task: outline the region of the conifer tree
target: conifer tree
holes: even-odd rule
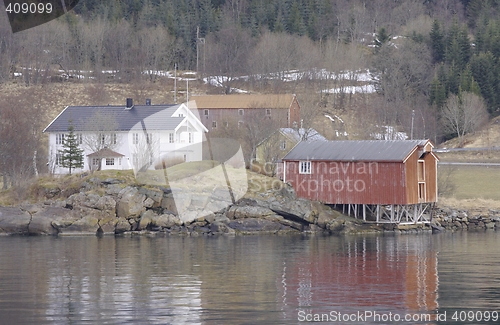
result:
[[[68,128],[68,134],[65,138],[62,147],[64,148],[58,152],[61,156],[61,166],[69,169],[69,174],[71,174],[72,170],[76,168],[82,168],[84,164],[83,163],[83,150],[79,148],[78,138],[74,132],[74,128],[70,121],[70,125]]]
[[[444,36],[439,23],[437,20],[435,20],[432,29],[430,33],[430,38],[433,57],[434,62],[438,63],[444,61],[445,49]]]

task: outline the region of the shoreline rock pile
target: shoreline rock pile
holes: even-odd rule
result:
[[[32,204],[23,204],[17,207],[0,207],[0,235],[108,235],[139,234],[209,236],[213,235],[313,233],[338,234],[378,233],[382,232],[403,233],[416,233],[432,229],[429,225],[414,226],[386,224],[382,225],[368,224],[346,216],[318,202],[297,198],[293,189],[288,184],[278,189],[272,189],[262,192],[250,192],[235,203],[219,201],[216,196],[205,193],[184,193],[181,202],[175,200],[172,191],[168,188],[160,186],[125,184],[124,180],[113,178],[101,179],[93,177],[83,182],[79,189],[58,198],[51,187],[43,196],[43,202]],[[500,228],[500,212],[491,210],[488,216],[473,216],[466,211],[441,208],[435,211],[432,225],[433,231],[442,231],[496,229]],[[177,210],[179,203],[184,212],[179,216]],[[202,211],[215,211],[201,215],[196,213]]]

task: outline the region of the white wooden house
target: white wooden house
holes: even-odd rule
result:
[[[63,168],[60,164],[60,151],[67,136],[69,126],[73,126],[80,148],[84,150],[84,167],[74,172],[98,169],[132,169],[136,170],[152,169],[162,161],[174,159],[186,161],[197,161],[202,160],[202,145],[204,133],[208,131],[198,118],[185,104],[173,105],[151,105],[149,100],[146,105],[133,105],[132,99],[127,99],[127,104],[123,106],[67,106],[44,130],[49,136],[49,169],[56,174],[63,174],[68,172],[68,168]]]

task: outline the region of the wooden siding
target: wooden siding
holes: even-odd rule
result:
[[[284,159],[284,181],[291,184],[299,197],[315,200],[329,204],[381,204],[410,205],[422,203],[431,203],[437,201],[437,157],[432,151],[432,144],[429,142],[424,145],[417,144],[415,148],[408,152],[403,161],[391,161],[387,160],[371,161],[329,160],[325,158],[310,161],[311,167],[311,174],[299,174],[300,156],[308,157],[316,157],[310,153],[311,148],[307,147],[301,148],[304,152],[298,155],[294,151],[296,147]]]
[[[421,160],[418,156],[420,151],[415,151],[407,160],[405,164],[406,168],[407,199],[408,204],[426,203],[435,202],[437,201],[437,183],[436,179],[437,173],[437,158],[432,154],[426,153]],[[419,180],[418,163],[423,160],[424,162],[424,176],[423,181],[425,184],[425,197],[422,199],[419,198],[419,183],[423,180]]]
[[[299,174],[299,161],[286,161],[285,172],[285,181],[293,186],[298,196],[330,204],[408,204],[406,190],[405,165],[401,162],[345,162],[323,161],[311,161],[311,174]]]
[[[407,204],[415,204],[419,203],[418,193],[418,150],[415,150],[405,162],[406,176],[405,174],[406,180],[406,187],[407,193],[406,200]]]
[[[293,127],[295,122],[298,127],[302,127],[300,121],[300,106],[296,97],[294,96],[292,103],[290,106],[289,111],[289,116],[288,127]]]
[[[429,153],[424,156],[425,166],[426,195],[427,202],[437,202],[438,198],[437,177],[437,159],[433,154]]]
[[[258,121],[258,119],[271,119],[277,121],[277,127],[288,127],[287,116],[288,109],[271,109],[271,115],[266,114],[266,108],[248,108],[242,109],[214,108],[206,109],[197,109],[201,121],[208,130],[214,130],[225,127],[225,122],[231,127],[235,126],[240,121],[244,122],[249,120]],[[216,129],[213,125],[214,120],[217,124]],[[243,110],[243,115],[240,115],[239,110]],[[209,115],[204,115],[206,110]]]

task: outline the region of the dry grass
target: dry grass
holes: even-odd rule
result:
[[[452,190],[440,196],[440,201],[438,205],[477,211],[486,211],[489,209],[500,209],[500,167],[474,166],[457,166],[441,165],[439,168],[439,173],[448,173],[449,177],[447,181],[452,183]]]
[[[500,167],[474,166],[444,166],[442,165],[438,168],[440,173],[445,172],[447,168],[453,168],[449,180],[454,184],[454,190],[446,196],[453,197],[457,199],[477,199],[500,200]]]
[[[493,209],[494,210],[500,210],[500,200],[480,199],[464,199],[460,200],[455,198],[451,198],[441,197],[438,202],[438,206],[445,207],[451,207],[451,208],[468,210],[469,212],[483,214],[488,214],[489,210]]]
[[[500,117],[496,117],[488,122],[481,130],[471,134],[465,136],[464,143],[464,148],[472,148],[485,147],[498,146],[500,142]],[[459,138],[454,138],[440,145],[440,147],[453,148],[459,147]]]
[[[437,153],[438,157],[439,157],[440,161],[447,162],[473,162],[496,163],[500,163],[500,151],[495,151],[465,151],[455,152]]]

